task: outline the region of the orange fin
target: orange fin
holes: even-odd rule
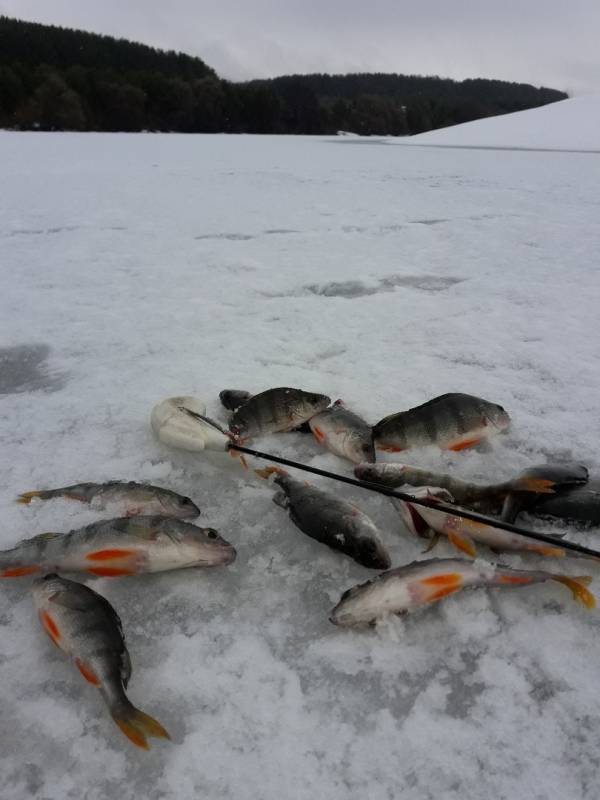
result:
[[[137,570],[129,568],[123,567],[98,566],[96,567],[89,567],[86,571],[91,574],[101,577],[110,577],[129,576],[137,574]]]
[[[322,431],[318,426],[314,426],[312,429],[314,435],[317,440],[321,443],[323,443],[325,439],[325,435]]]
[[[170,736],[166,730],[159,722],[143,712],[131,706],[122,711],[113,713],[113,719],[123,733],[133,744],[142,749],[149,750],[150,748],[146,737],[150,737],[170,739]]]
[[[271,475],[277,473],[283,475],[288,475],[289,473],[285,470],[279,467],[270,466],[260,469],[254,469],[255,473],[260,477],[264,479],[268,479]]]
[[[590,610],[596,608],[596,600],[594,594],[585,587],[592,581],[591,576],[579,576],[573,577],[561,575],[554,575],[552,579],[565,585],[571,590],[574,600]]]
[[[391,445],[383,445],[377,444],[377,449],[378,449],[385,452],[395,453],[402,452],[403,448]]]
[[[556,482],[549,479],[527,478],[522,478],[515,481],[514,490],[517,491],[540,493],[544,494],[555,493]]]
[[[462,577],[460,573],[447,573],[445,574],[435,575],[428,578],[424,578],[420,581],[423,585],[430,586],[456,586],[462,582]]]
[[[61,638],[61,635],[59,629],[51,615],[45,611],[41,611],[39,614],[40,621],[46,632],[53,642],[58,645]]]
[[[16,501],[17,503],[22,504],[30,504],[32,499],[41,497],[43,493],[42,491],[31,491],[20,494]]]
[[[75,664],[82,675],[89,683],[97,687],[101,686],[101,682],[100,680],[92,669],[86,665],[79,659],[75,659]]]
[[[476,438],[468,439],[458,441],[452,444],[448,445],[447,449],[456,452],[473,447],[477,445],[481,442],[481,437]]]
[[[513,575],[507,574],[496,576],[494,583],[510,585],[513,584],[525,584],[530,583],[535,579],[531,577]]]
[[[24,566],[8,568],[0,571],[0,577],[20,577],[36,573],[42,570],[39,566],[30,565],[28,566]]]
[[[475,558],[477,553],[475,545],[472,539],[467,535],[454,531],[450,531],[447,535],[448,540],[454,547],[470,556],[470,557]]]
[[[552,557],[563,557],[567,554],[564,549],[547,545],[527,545],[526,549],[529,551],[534,552],[541,555]]]
[[[132,555],[136,555],[136,550],[124,549],[112,548],[114,549],[105,549],[92,552],[85,556],[85,559],[95,561],[118,560],[131,557]]]

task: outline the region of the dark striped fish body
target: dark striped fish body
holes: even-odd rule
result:
[[[223,407],[230,411],[235,411],[252,397],[251,393],[243,390],[226,389],[221,391],[219,395],[220,400]]]
[[[230,423],[230,431],[241,441],[272,433],[293,430],[330,405],[330,398],[324,395],[306,392],[302,390],[288,387],[281,387],[267,390],[253,396],[233,413]]]
[[[232,562],[236,555],[236,550],[213,529],[200,527],[174,518],[159,516],[141,516],[100,521],[68,533],[45,533],[23,541],[10,550],[0,551],[0,577],[18,577],[35,573],[59,571],[80,572],[107,577],[131,575],[191,567],[224,565]]]
[[[381,540],[379,531],[370,518],[355,506],[309,484],[295,479],[277,468],[268,468],[256,472],[263,477],[274,474],[274,482],[282,489],[274,498],[275,502],[287,510],[293,523],[306,535],[324,544],[349,556],[363,566],[374,569],[383,569],[391,565],[390,557]]]
[[[561,508],[560,498],[564,497],[566,493],[579,487],[583,487],[588,483],[589,473],[586,467],[580,464],[553,464],[549,463],[528,468],[519,475],[520,480],[531,479],[544,479],[553,481],[554,491],[554,496],[547,498],[540,495],[530,495],[521,493],[517,491],[511,491],[505,499],[502,511],[502,518],[507,521],[513,522],[521,511],[535,510],[546,506],[552,508]],[[583,511],[583,503],[579,509],[572,509]],[[581,497],[588,494],[584,492]],[[560,513],[555,516],[562,516]]]
[[[355,463],[375,461],[375,453],[371,426],[359,416],[347,408],[341,400],[337,400],[333,405],[311,418],[308,424],[315,438],[325,447],[332,452]]]
[[[496,551],[505,551],[528,552],[546,556],[563,557],[566,553],[559,543],[555,546],[484,523],[474,521],[460,516],[461,506],[455,506],[456,514],[449,513],[444,510],[414,504],[396,499],[398,506],[404,505],[409,508],[403,515],[406,521],[411,518],[414,525],[408,524],[408,528],[419,534],[419,526],[414,519],[420,517],[427,528],[440,535],[446,536],[453,546],[472,557],[476,556],[476,544],[483,544]],[[447,503],[447,499],[439,495],[440,489],[433,487],[423,487],[414,491],[414,495]]]
[[[590,609],[595,607],[595,597],[586,587],[592,579],[588,576],[569,577],[538,570],[533,571],[515,570],[507,567],[459,559],[427,559],[386,571],[371,580],[347,590],[331,613],[330,621],[339,626],[367,625],[391,615],[397,615],[415,611],[462,589],[481,587],[518,587],[553,580],[565,585],[570,589],[575,600]]]
[[[89,504],[93,509],[102,510],[114,504],[124,516],[159,514],[184,519],[196,518],[200,513],[200,509],[188,498],[170,490],[144,483],[116,481],[111,481],[104,483],[81,483],[60,488],[25,492],[18,497],[17,503],[28,504],[35,498],[46,500],[60,497]]]
[[[550,494],[556,491],[556,483],[552,478],[532,475],[524,473],[514,479],[496,484],[482,485],[464,481],[443,473],[438,473],[399,463],[381,463],[371,464],[358,464],[354,471],[357,478],[392,488],[396,488],[406,485],[417,487],[437,487],[447,490],[452,496],[457,504],[489,513],[499,512],[505,499],[510,492],[537,494],[541,493]]]
[[[376,448],[392,452],[398,452],[416,447],[436,445],[442,449],[459,450],[474,446],[493,435],[507,428],[511,419],[501,406],[467,394],[449,393],[433,399],[417,407],[385,417],[373,427],[373,436]]]
[[[166,730],[154,719],[133,706],[125,693],[131,674],[131,663],[124,639],[120,619],[110,603],[103,597],[84,585],[50,574],[35,581],[33,585],[33,597],[41,624],[50,638],[73,662],[85,680],[98,689],[114,721],[125,735],[138,747],[149,749],[147,737],[170,738]]]

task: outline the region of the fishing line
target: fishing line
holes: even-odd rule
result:
[[[524,529],[511,523],[469,510],[459,510],[441,502],[414,497],[407,493],[385,487],[378,484],[341,475],[277,456],[252,449],[230,442],[228,449],[305,471],[317,475],[379,493],[383,495],[444,512],[453,516],[466,519],[495,527],[557,547],[600,559],[600,552],[576,543],[546,534]]]

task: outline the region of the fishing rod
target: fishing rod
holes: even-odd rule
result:
[[[378,484],[342,475],[284,458],[245,447],[230,441],[227,449],[305,471],[316,475],[348,484],[407,502],[441,511],[454,516],[489,525],[557,547],[600,559],[600,551],[589,548],[567,540],[559,539],[555,536],[525,529],[511,523],[476,512],[464,509],[459,510],[442,502],[414,497],[407,493],[382,486]]]

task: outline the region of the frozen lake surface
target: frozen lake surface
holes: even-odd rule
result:
[[[227,568],[88,582],[112,602],[122,619],[133,666],[129,697],[170,729],[174,743],[156,741],[150,755],[131,747],[110,720],[101,699],[45,637],[35,617],[27,578],[2,582],[0,669],[1,800],[134,800],[280,800],[546,798],[597,799],[600,793],[600,612],[585,612],[560,585],[459,593],[422,612],[361,633],[336,629],[327,614],[345,589],[372,576],[369,570],[303,536],[272,501],[273,490],[224,457],[212,461],[167,449],[152,438],[148,417],[154,403],[173,394],[194,394],[206,400],[209,414],[224,420],[217,393],[224,388],[259,390],[285,384],[340,397],[371,422],[449,391],[465,391],[502,404],[513,416],[513,428],[486,452],[415,452],[406,461],[482,480],[500,480],[545,459],[580,460],[599,476],[600,386],[600,156],[585,154],[398,147],[368,139],[361,147],[325,138],[0,133],[0,265],[2,272],[0,362],[0,547],[43,531],[70,529],[99,518],[84,506],[59,500],[19,507],[13,500],[23,490],[118,478],[152,481],[191,496],[203,510],[198,522],[214,526],[239,549],[236,563]],[[422,543],[411,538],[385,499],[323,481],[318,484],[354,500],[380,525],[396,566],[421,557]],[[259,446],[327,469],[351,470],[307,435],[289,434],[260,439]],[[600,576],[600,568],[590,561],[503,557],[506,564]],[[568,530],[573,539],[600,547],[600,530]]]

